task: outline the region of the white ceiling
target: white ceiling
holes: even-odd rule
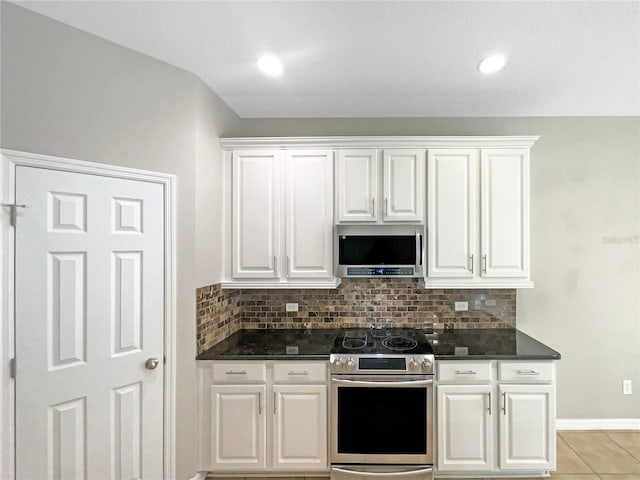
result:
[[[350,117],[640,115],[640,2],[548,1],[463,2],[409,1],[261,1],[16,1],[22,6],[197,74],[242,117]],[[503,52],[510,57],[505,71],[486,77],[475,70],[479,60],[493,52]],[[286,70],[281,78],[265,78],[256,67],[256,58],[266,52],[280,56]]]

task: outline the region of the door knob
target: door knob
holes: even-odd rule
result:
[[[151,370],[155,369],[158,365],[159,361],[158,358],[148,358],[145,362],[145,368]]]

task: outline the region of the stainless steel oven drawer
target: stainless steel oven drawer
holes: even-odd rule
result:
[[[368,479],[376,478],[392,480],[393,479],[422,480],[432,480],[433,473],[431,465],[421,466],[393,466],[371,465],[332,465],[330,476],[330,480],[351,480],[367,478]]]

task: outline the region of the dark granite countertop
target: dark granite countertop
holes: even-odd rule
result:
[[[241,330],[197,356],[197,360],[221,360],[244,359],[269,360],[295,359],[306,360],[324,360],[328,359],[336,337],[341,329],[315,329],[311,330],[299,329],[261,329],[259,330]],[[286,354],[286,346],[298,346],[298,354]]]
[[[561,354],[517,329],[462,329],[451,332],[439,332],[437,340],[430,340],[437,360],[444,360],[487,359],[544,360],[560,360]],[[456,352],[456,348],[464,348],[468,348],[468,353]]]
[[[267,329],[265,330],[240,330],[225,340],[197,356],[197,360],[230,360],[237,359],[274,360],[292,359],[309,360],[323,360],[328,359],[336,337],[340,333],[340,329]],[[520,360],[558,360],[562,357],[558,352],[516,329],[464,329],[451,332],[436,331],[428,336],[433,348],[436,359],[441,360],[515,359]],[[456,351],[456,347],[465,347],[469,350],[466,355]],[[297,347],[298,353],[287,353],[287,346]]]

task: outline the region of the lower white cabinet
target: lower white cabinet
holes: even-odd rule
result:
[[[523,361],[440,361],[438,365],[437,406],[437,471],[443,474],[463,472],[468,476],[483,476],[493,473],[505,474],[509,472],[534,476],[555,470],[556,466],[555,397],[555,370],[552,361],[527,362]]]
[[[213,361],[199,362],[200,400],[200,469],[216,473],[270,473],[285,472],[298,474],[328,472],[327,362],[281,361],[257,361]]]
[[[555,403],[552,385],[499,385],[499,391],[501,399],[500,443],[499,450],[500,454],[499,465],[501,469],[516,470],[547,470],[555,468]]]
[[[438,448],[437,463],[439,470],[471,471],[476,470],[488,471],[494,469],[494,434],[491,403],[492,385],[439,385],[437,389],[438,415],[437,423],[438,441]]]
[[[211,425],[212,455],[212,464],[224,469],[231,468],[240,468],[244,470],[260,470],[266,467],[266,449],[265,435],[266,427],[264,407],[264,400],[266,396],[266,385],[212,385],[211,390],[211,403],[212,421]]]
[[[273,385],[273,464],[274,469],[301,470],[307,471],[327,469],[327,385]]]

